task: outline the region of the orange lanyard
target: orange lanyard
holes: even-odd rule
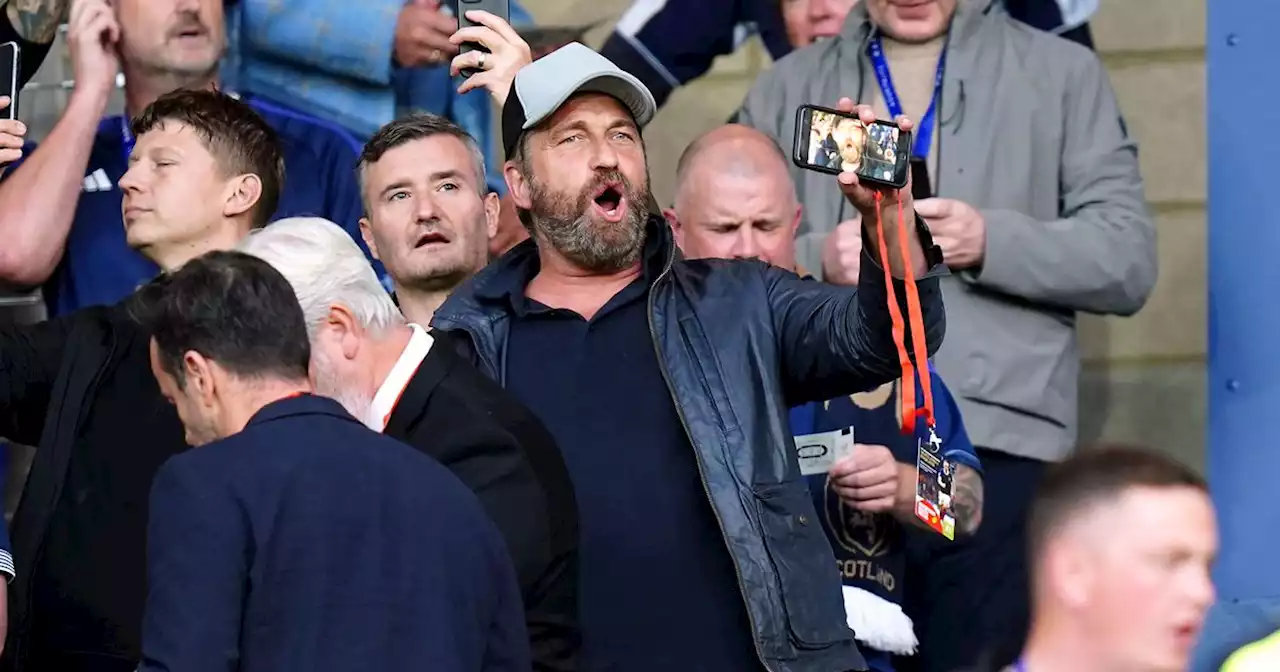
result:
[[[897,202],[898,210],[899,247],[902,255],[908,318],[915,360],[905,345],[906,328],[897,299],[890,267],[888,250],[883,228],[880,205],[883,198],[881,192],[876,192],[876,219],[880,264],[884,272],[894,341],[898,352],[902,376],[899,394],[902,406],[902,434],[914,434],[917,415],[922,416],[929,429],[935,425],[930,377],[928,373],[928,357],[921,305],[913,271],[913,265],[908,244],[909,235],[901,199]],[[916,409],[916,366],[923,362],[925,370],[919,377],[923,394],[923,408]]]

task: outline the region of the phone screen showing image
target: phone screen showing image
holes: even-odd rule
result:
[[[795,148],[793,159],[798,166],[829,173],[855,172],[861,180],[899,188],[905,186],[909,169],[910,133],[889,122],[877,121],[867,124],[851,115],[812,106],[802,106],[798,115]]]

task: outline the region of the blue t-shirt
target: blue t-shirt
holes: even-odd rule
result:
[[[901,604],[906,563],[903,525],[889,514],[868,514],[844,506],[833,489],[829,489],[826,474],[807,476],[817,512],[831,542],[843,584],[865,590],[896,604]],[[916,464],[917,446],[915,437],[901,434],[897,381],[872,391],[791,408],[790,421],[795,436],[852,428],[856,443],[887,446],[899,463]],[[963,424],[956,402],[937,374],[930,370],[937,432],[943,443],[944,458],[981,471],[981,467]],[[862,646],[864,657],[875,672],[891,671],[889,656]],[[922,437],[927,430],[921,421],[915,429]],[[917,378],[917,400],[922,399],[923,393]]]
[[[128,168],[123,118],[115,116],[102,119],[86,169],[83,187],[61,262],[43,288],[50,316],[63,315],[84,307],[117,303],[159,272],[159,268],[150,260],[127,246],[122,217],[122,193],[117,184]],[[309,215],[330,219],[348,231],[366,254],[370,254],[358,231],[363,209],[355,169],[361,147],[340,127],[259,99],[245,99],[278,133],[284,154],[286,177],[279,204],[272,219]],[[37,149],[33,142],[24,147],[24,157]],[[385,270],[375,262],[380,277],[386,278]],[[15,166],[6,171],[7,176],[20,168]]]

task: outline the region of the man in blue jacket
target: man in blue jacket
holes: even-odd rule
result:
[[[73,0],[66,34],[76,82],[62,117],[38,148],[28,142],[22,161],[6,169],[0,189],[0,240],[0,281],[26,287],[42,286],[50,315],[60,317],[82,307],[113,304],[160,271],[152,261],[128,247],[122,213],[123,188],[118,184],[129,167],[135,139],[127,123],[158,97],[173,90],[218,88],[217,68],[226,46],[222,0]],[[317,214],[340,224],[363,246],[357,225],[363,209],[353,169],[361,147],[343,130],[285,106],[249,97],[244,100],[273,127],[283,144],[286,168],[290,178],[272,218]],[[103,117],[121,73],[125,76],[125,115]],[[171,170],[176,156],[162,166]]]
[[[151,494],[147,560],[149,586],[143,632],[143,671],[307,670],[322,671],[431,669],[443,672],[527,672],[531,666],[521,598],[505,542],[473,494],[446,468],[410,447],[365,427],[333,400],[312,395],[308,375],[311,351],[303,312],[288,281],[265,261],[239,252],[214,251],[149,284],[131,299],[131,309],[150,338],[151,368],[165,397],[174,405],[195,450],[171,458],[156,475]]]
[[[859,290],[809,282],[760,262],[679,261],[667,223],[647,212],[649,174],[640,130],[656,113],[654,99],[640,81],[576,42],[520,69],[503,110],[506,182],[532,237],[460,287],[434,315],[433,327],[457,333],[482,368],[528,405],[558,439],[579,501],[581,538],[580,597],[583,669],[826,672],[866,668],[844,619],[831,552],[797,463],[787,420],[789,406],[875,388],[899,375],[884,270],[867,257]],[[939,253],[919,221],[899,240],[897,227],[875,230],[877,207],[913,212],[909,192],[877,195],[846,173],[832,183],[866,214],[871,241],[883,232],[892,250],[907,249],[910,267],[895,253],[889,272],[895,277],[917,275],[928,349],[939,346],[944,327]],[[904,283],[894,280],[898,297],[905,297]],[[852,100],[837,104],[854,113]],[[867,107],[855,111],[870,121]]]
[[[915,436],[902,434],[898,380],[869,391],[801,404],[790,409],[789,425],[799,444],[800,437],[837,433],[852,428],[853,454],[827,472],[806,476],[819,518],[832,546],[844,585],[846,615],[873,672],[894,672],[891,654],[911,654],[917,645],[912,622],[903,613],[904,596],[924,589],[912,582],[907,540],[913,535],[934,535],[920,528],[914,509],[918,431]],[[689,258],[756,259],[803,274],[796,264],[795,234],[801,210],[786,168],[786,159],[772,141],[760,131],[739,125],[727,125],[706,133],[688,146],[678,163],[675,205],[665,213],[682,251]],[[980,525],[983,493],[980,467],[954,400],[938,375],[930,370],[937,432],[943,443],[943,456],[954,465],[952,509],[958,513],[957,533],[968,536]],[[923,398],[923,387],[916,382],[916,398]]]

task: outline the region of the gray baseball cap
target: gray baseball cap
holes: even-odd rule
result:
[[[656,113],[657,105],[650,91],[634,76],[622,70],[607,58],[578,42],[573,42],[552,52],[519,70],[502,110],[502,129],[504,149],[508,158],[512,156],[523,133],[549,117],[575,93],[594,92],[612,96],[628,108],[639,128],[645,126]]]

